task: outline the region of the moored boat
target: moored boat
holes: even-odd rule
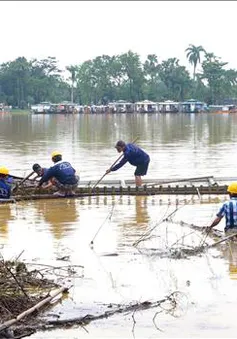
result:
[[[208,110],[207,105],[206,103],[198,101],[194,99],[190,99],[190,100],[185,101],[181,103],[180,108],[180,112],[187,113],[199,113],[206,112]]]
[[[180,104],[179,102],[175,102],[170,100],[166,100],[168,101],[160,102],[158,104],[158,108],[160,113],[177,113],[179,112]]]
[[[209,107],[209,111],[212,113],[216,113],[220,114],[227,113],[237,113],[237,107],[234,105],[210,105]]]

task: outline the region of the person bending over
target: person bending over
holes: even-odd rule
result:
[[[35,163],[32,167],[33,171],[37,174],[33,179],[34,180],[38,179],[36,178],[41,178],[47,173],[48,169],[49,168],[44,168],[39,165],[40,164]],[[51,178],[49,181],[43,184],[43,188],[46,189],[51,188],[55,183],[54,178]]]
[[[39,187],[40,187],[46,182],[53,178],[54,178],[54,184],[58,189],[59,190],[53,194],[56,196],[67,196],[74,195],[79,182],[79,176],[75,175],[76,171],[75,170],[70,163],[62,160],[62,155],[59,151],[54,151],[51,155],[52,160],[55,164],[47,170],[47,171],[40,180],[38,186]]]
[[[142,185],[142,179],[141,177],[147,174],[148,168],[150,162],[150,158],[148,154],[143,150],[136,145],[132,143],[128,143],[126,144],[123,140],[119,140],[116,144],[115,147],[119,153],[123,152],[123,157],[121,161],[107,170],[106,173],[107,174],[111,172],[116,171],[123,166],[128,162],[132,165],[136,167],[136,169],[134,173],[136,186],[138,187]]]

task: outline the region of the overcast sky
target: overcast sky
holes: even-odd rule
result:
[[[119,1],[0,1],[1,25],[1,34],[0,63],[12,60],[20,56],[24,56],[28,59],[35,58],[39,59],[49,56],[55,56],[61,67],[72,64],[77,64],[103,54],[113,55],[127,52],[129,49],[140,54],[143,61],[147,54],[156,54],[159,61],[172,57],[177,57],[184,66],[188,65],[185,55],[185,50],[189,44],[201,45],[209,52],[221,57],[223,61],[229,62],[229,67],[237,68],[237,43],[236,28],[237,2],[231,1]]]

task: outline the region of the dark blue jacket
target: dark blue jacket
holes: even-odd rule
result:
[[[126,144],[124,151],[123,150],[124,156],[120,162],[116,165],[111,168],[111,171],[115,171],[122,167],[125,163],[129,162],[130,164],[134,166],[138,166],[144,164],[149,163],[150,159],[149,155],[146,153],[140,148],[134,144],[130,143]]]
[[[49,168],[40,180],[39,182],[39,186],[40,186],[45,182],[54,177],[55,178],[62,184],[66,184],[73,185],[77,183],[78,181],[75,175],[75,169],[71,166],[70,162],[60,161],[53,166]]]
[[[44,177],[42,176],[46,175],[46,174],[48,170],[48,168],[42,168],[43,170],[43,174],[39,176]]]
[[[8,184],[7,184],[6,180],[2,179],[0,179],[0,199],[9,199],[11,194],[11,186]]]
[[[14,179],[10,176],[7,176],[6,182],[9,184],[13,184],[14,183]]]

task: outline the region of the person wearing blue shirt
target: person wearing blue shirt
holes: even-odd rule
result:
[[[75,194],[74,190],[77,188],[79,181],[79,176],[75,175],[76,171],[75,170],[70,163],[62,160],[62,155],[60,152],[54,151],[51,156],[54,163],[54,166],[50,167],[47,171],[42,177],[39,182],[38,187],[40,187],[46,182],[52,179],[55,186],[59,189],[58,191],[54,193],[54,195],[59,196],[68,196],[73,195]]]
[[[134,173],[136,186],[138,187],[142,185],[142,180],[141,176],[143,176],[147,174],[148,168],[150,162],[150,158],[148,154],[143,150],[136,145],[132,143],[127,143],[127,145],[124,141],[120,140],[116,143],[115,147],[119,153],[123,152],[123,157],[121,161],[117,164],[113,166],[106,171],[106,175],[112,171],[116,171],[123,166],[128,162],[132,165],[136,167],[136,169]]]
[[[219,224],[223,217],[225,217],[225,225],[226,223],[224,230],[226,233],[237,233],[237,182],[233,182],[228,186],[227,190],[228,194],[229,192],[230,200],[225,202],[219,210],[216,216],[211,225],[207,228],[209,231],[215,226]]]
[[[47,173],[48,169],[49,168],[44,168],[39,165],[40,164],[35,163],[32,167],[33,170],[37,175],[32,179],[35,180],[38,178],[41,178]],[[51,179],[46,183],[45,182],[43,188],[46,189],[51,188],[54,184],[54,180],[53,178]]]
[[[0,167],[0,199],[10,199],[11,193],[11,186],[8,182],[8,180],[9,170],[5,167]]]

